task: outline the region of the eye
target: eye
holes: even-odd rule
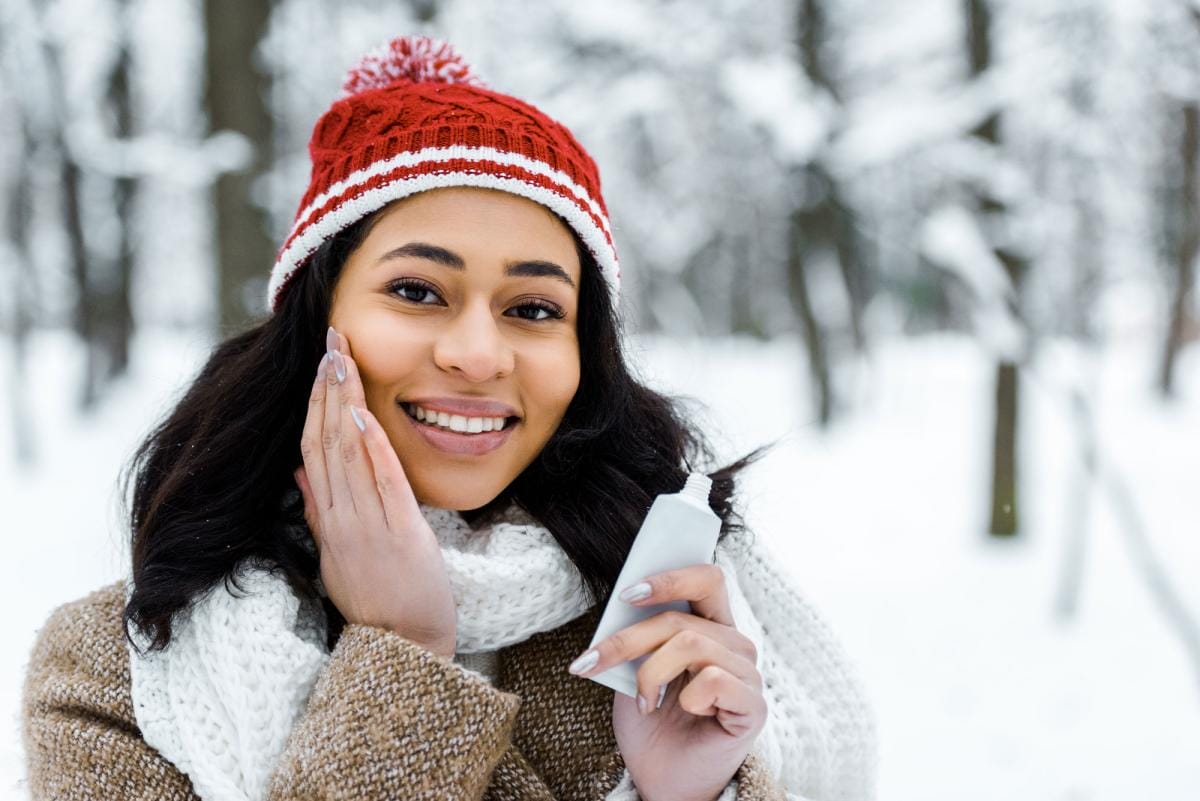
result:
[[[526,319],[537,322],[548,320],[555,320],[565,318],[565,312],[555,305],[539,301],[531,301],[513,308],[518,310],[525,309],[532,309],[534,313],[541,312],[545,312],[547,316],[543,317],[524,317],[521,319]]]
[[[390,293],[398,295],[404,300],[422,305],[427,305],[411,297],[402,294],[406,292],[412,292],[419,295],[427,292],[436,295],[436,290],[430,285],[417,279],[401,279],[388,284],[387,289]]]
[[[418,305],[435,305],[417,299],[426,293],[437,296],[436,288],[420,279],[408,278],[393,281],[387,285],[387,291],[404,301]],[[518,315],[520,319],[535,322],[542,322],[562,319],[566,316],[566,312],[555,304],[539,300],[531,300],[513,308],[518,311],[525,310],[532,310],[532,315],[542,313],[546,316],[532,316]]]

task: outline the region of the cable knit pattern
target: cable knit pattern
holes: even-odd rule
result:
[[[142,657],[127,647],[119,620],[129,587],[124,581],[56,610],[37,639],[26,682],[23,720],[33,798],[181,799],[209,801],[359,798],[570,799],[632,801],[638,797],[611,732],[612,689],[568,674],[565,666],[587,647],[602,611],[598,606],[574,612],[582,584],[551,552],[562,552],[547,531],[513,507],[502,522],[473,533],[457,513],[423,508],[443,546],[461,621],[491,618],[494,629],[466,626],[454,660],[445,660],[389,631],[349,624],[331,654],[324,650],[325,621],[319,604],[301,602],[282,579],[246,563],[238,573],[244,595],[219,584],[178,621],[170,649]],[[720,544],[716,557],[727,578],[736,625],[757,644],[769,710],[767,726],[719,801],[774,799],[868,799],[874,796],[875,750],[873,722],[851,666],[830,632],[758,544],[741,555]]]
[[[301,601],[284,583],[264,572],[241,570],[238,581],[248,594],[232,594],[221,585],[196,605],[200,612],[177,621],[171,645],[165,652],[150,652],[132,662],[131,692],[135,714],[145,741],[172,760],[179,769],[190,776],[198,794],[205,799],[262,799],[271,770],[328,656],[324,647],[324,612],[317,604],[308,605],[305,616],[300,614]],[[130,632],[143,650],[149,643],[135,630]],[[133,587],[126,583],[126,602]]]
[[[551,630],[579,616],[590,606],[581,575],[547,529],[514,504],[505,513],[505,522],[497,522],[485,532],[474,531],[458,512],[420,504],[420,509],[434,531],[443,551],[443,560],[457,608],[456,653],[488,652],[521,641],[534,633]]]

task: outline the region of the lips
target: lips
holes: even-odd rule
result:
[[[510,417],[519,416],[518,410],[513,406],[498,399],[473,397],[446,396],[436,397],[429,396],[405,398],[399,402],[417,406],[439,413],[443,412],[452,415],[461,415],[465,417]]]
[[[513,431],[520,423],[519,419],[508,421],[503,429],[497,431],[474,433],[461,433],[424,423],[413,417],[401,406],[404,417],[419,435],[424,442],[436,450],[446,453],[464,456],[482,456],[498,449],[509,439]]]

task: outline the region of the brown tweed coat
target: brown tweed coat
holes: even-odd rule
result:
[[[499,801],[601,801],[620,780],[624,765],[611,725],[612,689],[567,673],[566,665],[588,646],[601,612],[599,605],[577,619],[500,651],[495,686],[386,629],[347,624],[295,725],[269,785],[269,801],[460,799]],[[187,776],[143,740],[132,709],[128,650],[121,621],[124,599],[121,581],[56,608],[37,636],[24,685],[22,721],[30,797],[35,801],[199,801]],[[739,801],[784,801],[785,795],[753,751],[737,772]]]

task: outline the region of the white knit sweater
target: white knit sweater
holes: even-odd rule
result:
[[[246,564],[238,582],[249,591],[245,596],[231,594],[221,583],[176,624],[170,649],[143,655],[130,648],[132,701],[142,737],[189,777],[203,801],[256,801],[265,797],[267,781],[319,673],[328,660],[323,608],[297,598],[284,579]],[[834,636],[760,542],[741,550],[727,539],[718,545],[715,561],[723,570],[737,629],[756,643],[769,716],[753,747],[792,801],[865,801],[874,797],[876,751],[874,723],[854,670]],[[493,682],[497,650],[571,621],[590,607],[576,569],[547,530],[514,507],[501,523],[474,532],[456,512],[421,506],[439,540],[459,615],[455,663]],[[627,770],[608,801],[635,801],[639,798]],[[736,780],[721,795],[721,801],[733,801]]]

